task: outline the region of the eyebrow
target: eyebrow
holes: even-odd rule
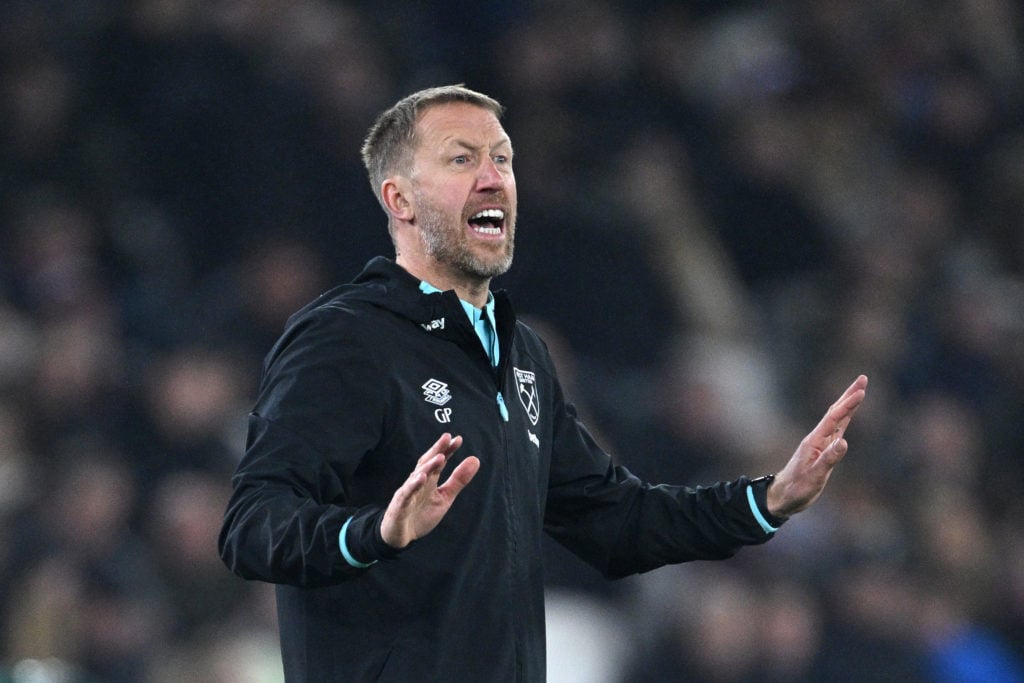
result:
[[[475,151],[481,148],[462,138],[450,138],[444,141],[444,146],[449,147],[454,146],[462,148],[468,151]],[[490,151],[506,146],[511,150],[511,141],[508,136],[504,136],[497,142],[489,147]]]

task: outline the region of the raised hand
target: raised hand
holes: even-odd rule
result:
[[[384,513],[381,524],[381,534],[384,541],[395,548],[403,548],[413,541],[426,535],[438,525],[450,508],[455,498],[474,477],[480,466],[480,460],[473,456],[468,457],[455,468],[444,484],[438,485],[440,475],[452,454],[462,445],[462,437],[445,433],[418,460],[415,468],[393,497]]]
[[[806,509],[820,496],[834,467],[846,454],[848,445],[844,437],[845,430],[854,414],[865,398],[867,378],[861,374],[829,409],[819,423],[802,441],[784,468],[777,473],[767,492],[767,507],[771,514],[780,517],[786,517]]]

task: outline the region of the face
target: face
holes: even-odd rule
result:
[[[511,265],[514,247],[516,192],[510,140],[495,116],[487,110],[467,103],[460,102],[434,106],[423,112],[417,125],[418,144],[413,156],[413,169],[410,176],[415,217],[425,254],[433,267],[455,277],[484,280],[506,272]]]

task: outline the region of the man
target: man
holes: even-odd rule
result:
[[[843,432],[863,398],[867,379],[861,376],[844,392],[775,478],[741,479],[704,488],[645,485],[600,450],[565,399],[544,343],[516,318],[504,292],[490,292],[490,279],[508,270],[512,260],[517,202],[511,143],[499,121],[501,106],[490,98],[456,85],[414,93],[380,116],[362,150],[374,190],[386,212],[396,260],[373,259],[353,283],[327,293],[293,316],[266,360],[257,403],[250,417],[247,452],[238,467],[219,545],[227,567],[246,578],[275,582],[284,666],[289,681],[542,681],[546,675],[541,535],[545,531],[609,577],[620,577],[675,562],[729,557],[744,545],[766,542],[786,517],[812,504],[847,447]]]

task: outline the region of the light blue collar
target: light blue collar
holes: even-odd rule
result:
[[[480,322],[482,315],[486,313],[487,318],[491,325],[492,329],[496,329],[495,314],[494,315],[495,303],[493,294],[489,290],[487,300],[483,309],[476,308],[473,304],[461,299],[459,301],[469,317],[471,324],[475,325]],[[422,292],[427,293],[440,293],[443,291],[426,281],[421,281],[419,287]]]
[[[497,365],[499,351],[496,332],[495,307],[495,301],[492,293],[488,290],[488,297],[483,309],[479,309],[472,304],[460,298],[459,300],[490,358],[493,365]],[[425,281],[421,281],[419,287],[421,291],[428,294],[433,293],[439,293],[443,291]],[[486,314],[486,324],[480,325]]]

